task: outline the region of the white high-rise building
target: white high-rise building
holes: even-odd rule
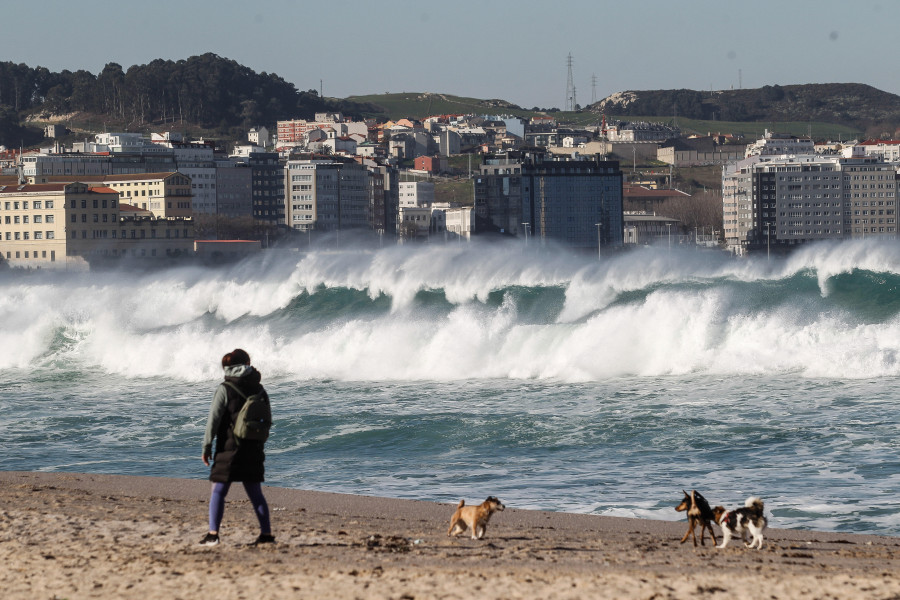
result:
[[[862,156],[846,157],[809,155],[761,155],[749,157],[723,169],[723,215],[726,244],[736,255],[749,251],[773,251],[816,240],[861,238],[874,236],[892,238],[897,236],[896,203],[898,187],[897,165],[875,158]]]

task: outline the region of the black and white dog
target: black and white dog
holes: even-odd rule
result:
[[[728,511],[723,506],[718,506],[713,509],[715,521],[722,529],[723,539],[718,548],[725,548],[733,536],[741,539],[748,548],[760,549],[763,544],[763,532],[767,525],[767,518],[763,515],[764,503],[759,497],[750,497],[745,502],[744,507]],[[748,545],[746,538],[748,532],[752,538]]]

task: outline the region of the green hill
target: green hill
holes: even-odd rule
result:
[[[597,104],[589,110],[575,112],[555,111],[538,111],[522,108],[502,100],[482,100],[445,94],[406,92],[348,97],[347,101],[366,106],[368,110],[363,111],[367,116],[395,120],[402,118],[422,119],[430,116],[444,114],[507,114],[527,118],[538,115],[551,115],[560,123],[573,126],[591,126],[600,124],[602,117]],[[726,121],[710,118],[706,119],[688,118],[684,115],[664,116],[623,110],[605,113],[608,121],[620,120],[674,123],[684,132],[690,134],[729,133],[750,138],[760,137],[766,129],[797,135],[811,135],[816,139],[846,140],[860,137],[865,132],[863,128],[838,121],[788,121],[776,118],[745,121]]]
[[[818,84],[771,86],[753,89],[714,91],[674,90],[626,91],[617,93],[588,107],[591,112],[613,114],[632,119],[638,115],[665,115],[671,119],[687,119],[719,122],[792,123],[812,126],[813,122],[837,125],[866,133],[867,137],[877,137],[886,134],[892,136],[900,126],[900,96],[879,90],[867,85],[851,84]]]

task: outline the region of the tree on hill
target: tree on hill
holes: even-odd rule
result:
[[[176,61],[157,59],[145,65],[134,65],[125,70],[117,63],[109,62],[97,76],[83,70],[54,73],[43,67],[31,68],[23,64],[0,62],[0,103],[10,106],[15,113],[63,114],[80,112],[101,114],[127,128],[139,128],[154,124],[191,124],[222,130],[292,118],[312,118],[315,112],[330,111],[357,116],[367,107],[350,102],[321,99],[315,90],[302,91],[276,74],[256,72],[231,60],[208,53]]]

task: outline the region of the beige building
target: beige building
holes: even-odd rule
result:
[[[101,185],[111,188],[120,194],[121,201],[141,209],[150,211],[156,218],[181,217],[193,217],[191,178],[179,172],[166,172],[164,173],[150,173],[107,175],[78,175],[77,181],[91,185]],[[73,181],[73,176],[42,176],[32,179],[32,183],[60,183]]]
[[[193,224],[190,218],[156,218],[143,211],[123,210],[119,192],[107,186],[93,186],[80,182],[0,186],[0,253],[9,266],[26,268],[85,269],[92,263],[128,257],[143,258],[165,258],[193,252]]]

